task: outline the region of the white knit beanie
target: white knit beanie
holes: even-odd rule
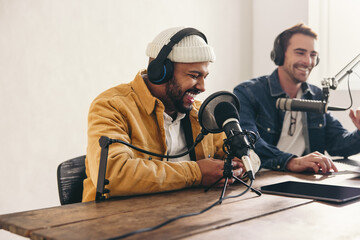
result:
[[[186,63],[205,62],[215,62],[215,54],[213,48],[206,43],[204,39],[197,35],[190,35],[183,38],[179,43],[175,44],[167,58],[174,62]],[[146,51],[147,56],[155,59],[163,46],[169,43],[171,37],[181,30],[186,27],[175,27],[163,31],[158,35],[155,38],[152,42],[148,44]]]

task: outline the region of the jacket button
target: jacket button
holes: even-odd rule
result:
[[[267,128],[267,131],[270,132],[272,130],[269,128]]]
[[[320,122],[319,127],[323,127],[323,123],[322,125]]]
[[[282,167],[279,165],[277,165],[277,169],[280,169]]]

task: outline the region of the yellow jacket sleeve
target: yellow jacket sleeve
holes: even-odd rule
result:
[[[99,137],[104,136],[125,141],[145,150],[161,154],[166,154],[167,150],[166,145],[163,115],[164,107],[162,103],[151,95],[148,91],[144,82],[139,74],[134,81],[129,84],[124,84],[108,90],[98,96],[91,105],[88,118],[88,142],[86,162],[86,168],[87,178],[84,183],[83,201],[90,201],[95,199],[97,181],[101,149],[99,145]],[[174,190],[201,184],[201,173],[199,168],[195,161],[174,162],[170,162],[135,151],[119,143],[114,143],[109,146],[109,150],[107,166],[106,177],[111,183],[106,187],[110,190],[109,196],[119,196],[132,195]]]

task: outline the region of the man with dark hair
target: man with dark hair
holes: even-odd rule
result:
[[[329,114],[311,113],[292,111],[284,111],[276,109],[276,102],[278,98],[299,98],[313,100],[322,100],[323,95],[321,89],[306,82],[312,69],[319,63],[319,56],[316,46],[317,34],[309,27],[301,23],[286,30],[277,36],[274,42],[274,48],[271,53],[271,58],[278,67],[271,75],[256,78],[243,82],[234,88],[234,92],[241,102],[240,115],[240,123],[242,128],[258,132],[260,137],[255,146],[255,152],[260,156],[262,167],[277,170],[299,172],[309,171],[325,173],[338,170],[331,159],[324,154],[326,150],[331,156],[349,156],[360,152],[360,109],[350,111],[350,117],[357,128],[355,132],[348,132],[340,123]]]
[[[86,158],[86,171],[87,177],[84,182],[83,201],[90,201],[95,199],[100,154],[99,137],[104,136],[125,141],[139,148],[159,154],[166,155],[176,155],[187,151],[201,131],[198,119],[198,112],[201,103],[195,99],[197,95],[205,91],[205,81],[209,73],[210,62],[215,62],[215,55],[212,47],[208,45],[205,35],[195,29],[179,27],[167,29],[162,32],[148,45],[146,53],[149,58],[149,64],[147,70],[139,71],[134,80],[127,84],[121,84],[102,93],[92,102],[89,112],[88,123],[88,144]],[[112,144],[109,148],[106,177],[110,182],[107,187],[110,191],[107,197],[142,194],[174,190],[188,187],[209,186],[215,182],[223,176],[225,154],[222,147],[225,133],[209,134],[196,146],[195,150],[178,159],[156,157],[136,151],[119,143]],[[240,159],[234,157],[233,166],[234,176],[239,177],[245,172],[244,165]],[[253,151],[250,156],[255,173],[259,168],[260,162]],[[230,179],[228,183],[233,183],[234,179]],[[221,180],[220,185],[225,183]]]

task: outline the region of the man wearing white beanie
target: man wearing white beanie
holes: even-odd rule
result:
[[[205,91],[205,80],[209,73],[208,67],[210,63],[215,61],[215,55],[212,47],[208,45],[206,37],[196,29],[179,27],[167,29],[159,34],[147,47],[146,54],[149,58],[149,65],[147,70],[142,70],[136,75],[134,80],[127,84],[121,84],[102,93],[94,100],[90,107],[88,121],[88,142],[86,162],[86,170],[87,178],[84,183],[83,201],[95,200],[100,154],[99,138],[103,136],[124,141],[134,145],[139,148],[162,155],[173,155],[182,153],[189,149],[197,135],[201,132],[197,114],[201,103],[195,99],[196,95]],[[196,146],[195,150],[180,158],[173,159],[156,157],[136,151],[120,143],[115,143],[109,146],[106,178],[111,182],[107,187],[110,191],[107,197],[133,195],[167,191],[196,186],[209,186],[223,176],[223,169],[225,154],[222,149],[223,141],[226,137],[223,133],[218,134],[209,134]],[[233,161],[234,176],[240,176],[244,171],[244,166],[238,158]],[[257,172],[260,162],[253,160],[253,167]],[[234,181],[230,178],[229,183]]]

